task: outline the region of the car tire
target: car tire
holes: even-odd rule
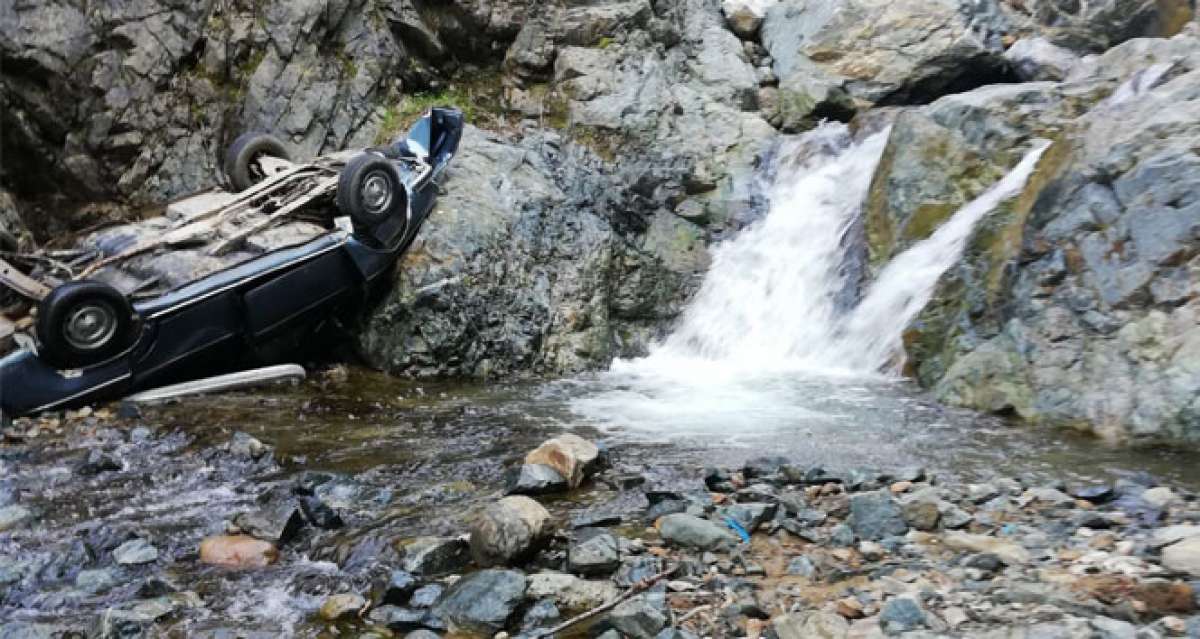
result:
[[[336,198],[338,209],[353,220],[355,230],[369,233],[396,215],[407,216],[408,195],[392,162],[385,157],[374,153],[366,152],[353,157],[340,172]]]
[[[61,369],[77,369],[104,362],[123,353],[133,345],[137,321],[134,310],[126,297],[110,285],[99,282],[86,280],[66,283],[55,288],[39,305],[35,327],[41,357],[50,364]]]
[[[269,134],[258,132],[250,132],[239,136],[227,150],[224,161],[223,170],[232,188],[238,192],[245,191],[266,178],[254,162],[260,157],[268,156],[290,161],[291,157],[285,144],[277,138]]]

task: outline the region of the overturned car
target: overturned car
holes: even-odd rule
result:
[[[291,161],[286,147],[273,136],[251,133],[238,138],[227,151],[223,168],[232,189],[189,199],[133,232],[97,233],[88,250],[48,252],[27,257],[37,268],[19,268],[0,259],[0,282],[27,301],[33,312],[18,319],[0,319],[23,347],[0,359],[0,411],[10,417],[76,406],[276,358],[261,348],[285,333],[299,334],[338,311],[358,305],[408,247],[434,206],[438,179],[456,153],[464,124],[460,111],[438,107],[419,120],[405,137],[386,147],[336,153],[302,163]],[[191,251],[196,257],[185,269],[164,266],[175,251]]]

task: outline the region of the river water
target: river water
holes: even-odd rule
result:
[[[860,210],[887,131],[855,141],[842,125],[827,125],[786,144],[768,182],[771,206],[764,217],[715,250],[712,269],[674,333],[645,359],[615,362],[610,370],[556,381],[480,384],[413,382],[353,370],[345,381],[320,377],[300,385],[186,401],[145,411],[143,431],[96,426],[52,443],[0,451],[0,490],[17,487],[38,517],[32,528],[0,535],[0,618],[85,626],[103,609],[142,596],[148,579],[162,578],[199,594],[204,604],[175,613],[177,636],[221,636],[224,629],[317,636],[326,630],[313,614],[328,593],[368,589],[370,579],[353,565],[372,539],[461,534],[472,509],[499,493],[504,473],[543,438],[568,429],[606,442],[619,467],[644,473],[652,480],[695,479],[704,465],[732,466],[763,454],[787,456],[802,467],[896,469],[920,465],[943,477],[1031,476],[1049,481],[1110,479],[1143,472],[1200,489],[1200,455],[1160,449],[1114,449],[1070,432],[1039,430],[936,404],[924,392],[896,376],[900,331],[925,303],[941,273],[955,261],[974,225],[1000,202],[1018,193],[1045,147],[1037,143],[1007,178],[956,214],[939,232],[886,265],[856,304],[845,305],[844,240]],[[194,553],[201,538],[223,532],[227,518],[254,505],[257,495],[316,473],[335,487],[324,497],[340,509],[349,526],[285,555],[275,568],[233,574],[199,564]],[[77,582],[81,569],[100,563],[93,549],[134,535],[152,540],[160,553],[159,568],[109,567],[117,583],[92,593]],[[237,430],[272,444],[278,464],[258,466],[233,460],[217,450]],[[566,518],[615,496],[600,489],[549,504],[555,514]],[[119,471],[80,476],[79,465],[98,449],[121,460]]]

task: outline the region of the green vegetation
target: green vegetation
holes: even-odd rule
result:
[[[597,44],[597,48],[602,49],[606,49],[610,47],[614,42],[613,38],[609,36],[605,36],[600,38],[599,42]]]
[[[451,82],[447,87],[434,91],[417,92],[402,96],[398,103],[389,106],[382,112],[382,122],[376,138],[376,144],[386,143],[410,127],[414,121],[431,108],[437,106],[451,106],[462,110],[467,121],[483,128],[497,129],[507,124],[507,110],[504,106],[502,86],[498,72],[486,72],[471,76],[461,77]]]

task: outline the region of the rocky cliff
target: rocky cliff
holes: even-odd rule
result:
[[[862,224],[874,266],[923,238],[1008,169],[1035,136],[1056,140],[1024,197],[989,219],[909,335],[912,373],[945,401],[1113,434],[1200,438],[1200,333],[1197,328],[1198,218],[1195,200],[1197,44],[1191,0],[836,0],[559,0],[375,0],[18,2],[0,4],[0,123],[4,154],[0,175],[0,215],[10,245],[49,238],[220,182],[217,166],[223,146],[244,129],[274,130],[305,155],[385,140],[428,104],[447,101],[467,108],[473,121],[436,213],[400,269],[396,286],[365,321],[358,343],[368,362],[395,373],[484,376],[530,371],[552,374],[602,366],[615,356],[639,353],[670,324],[707,266],[707,245],[755,218],[759,196],[750,177],[780,134],[802,131],[825,119],[895,122]]]

